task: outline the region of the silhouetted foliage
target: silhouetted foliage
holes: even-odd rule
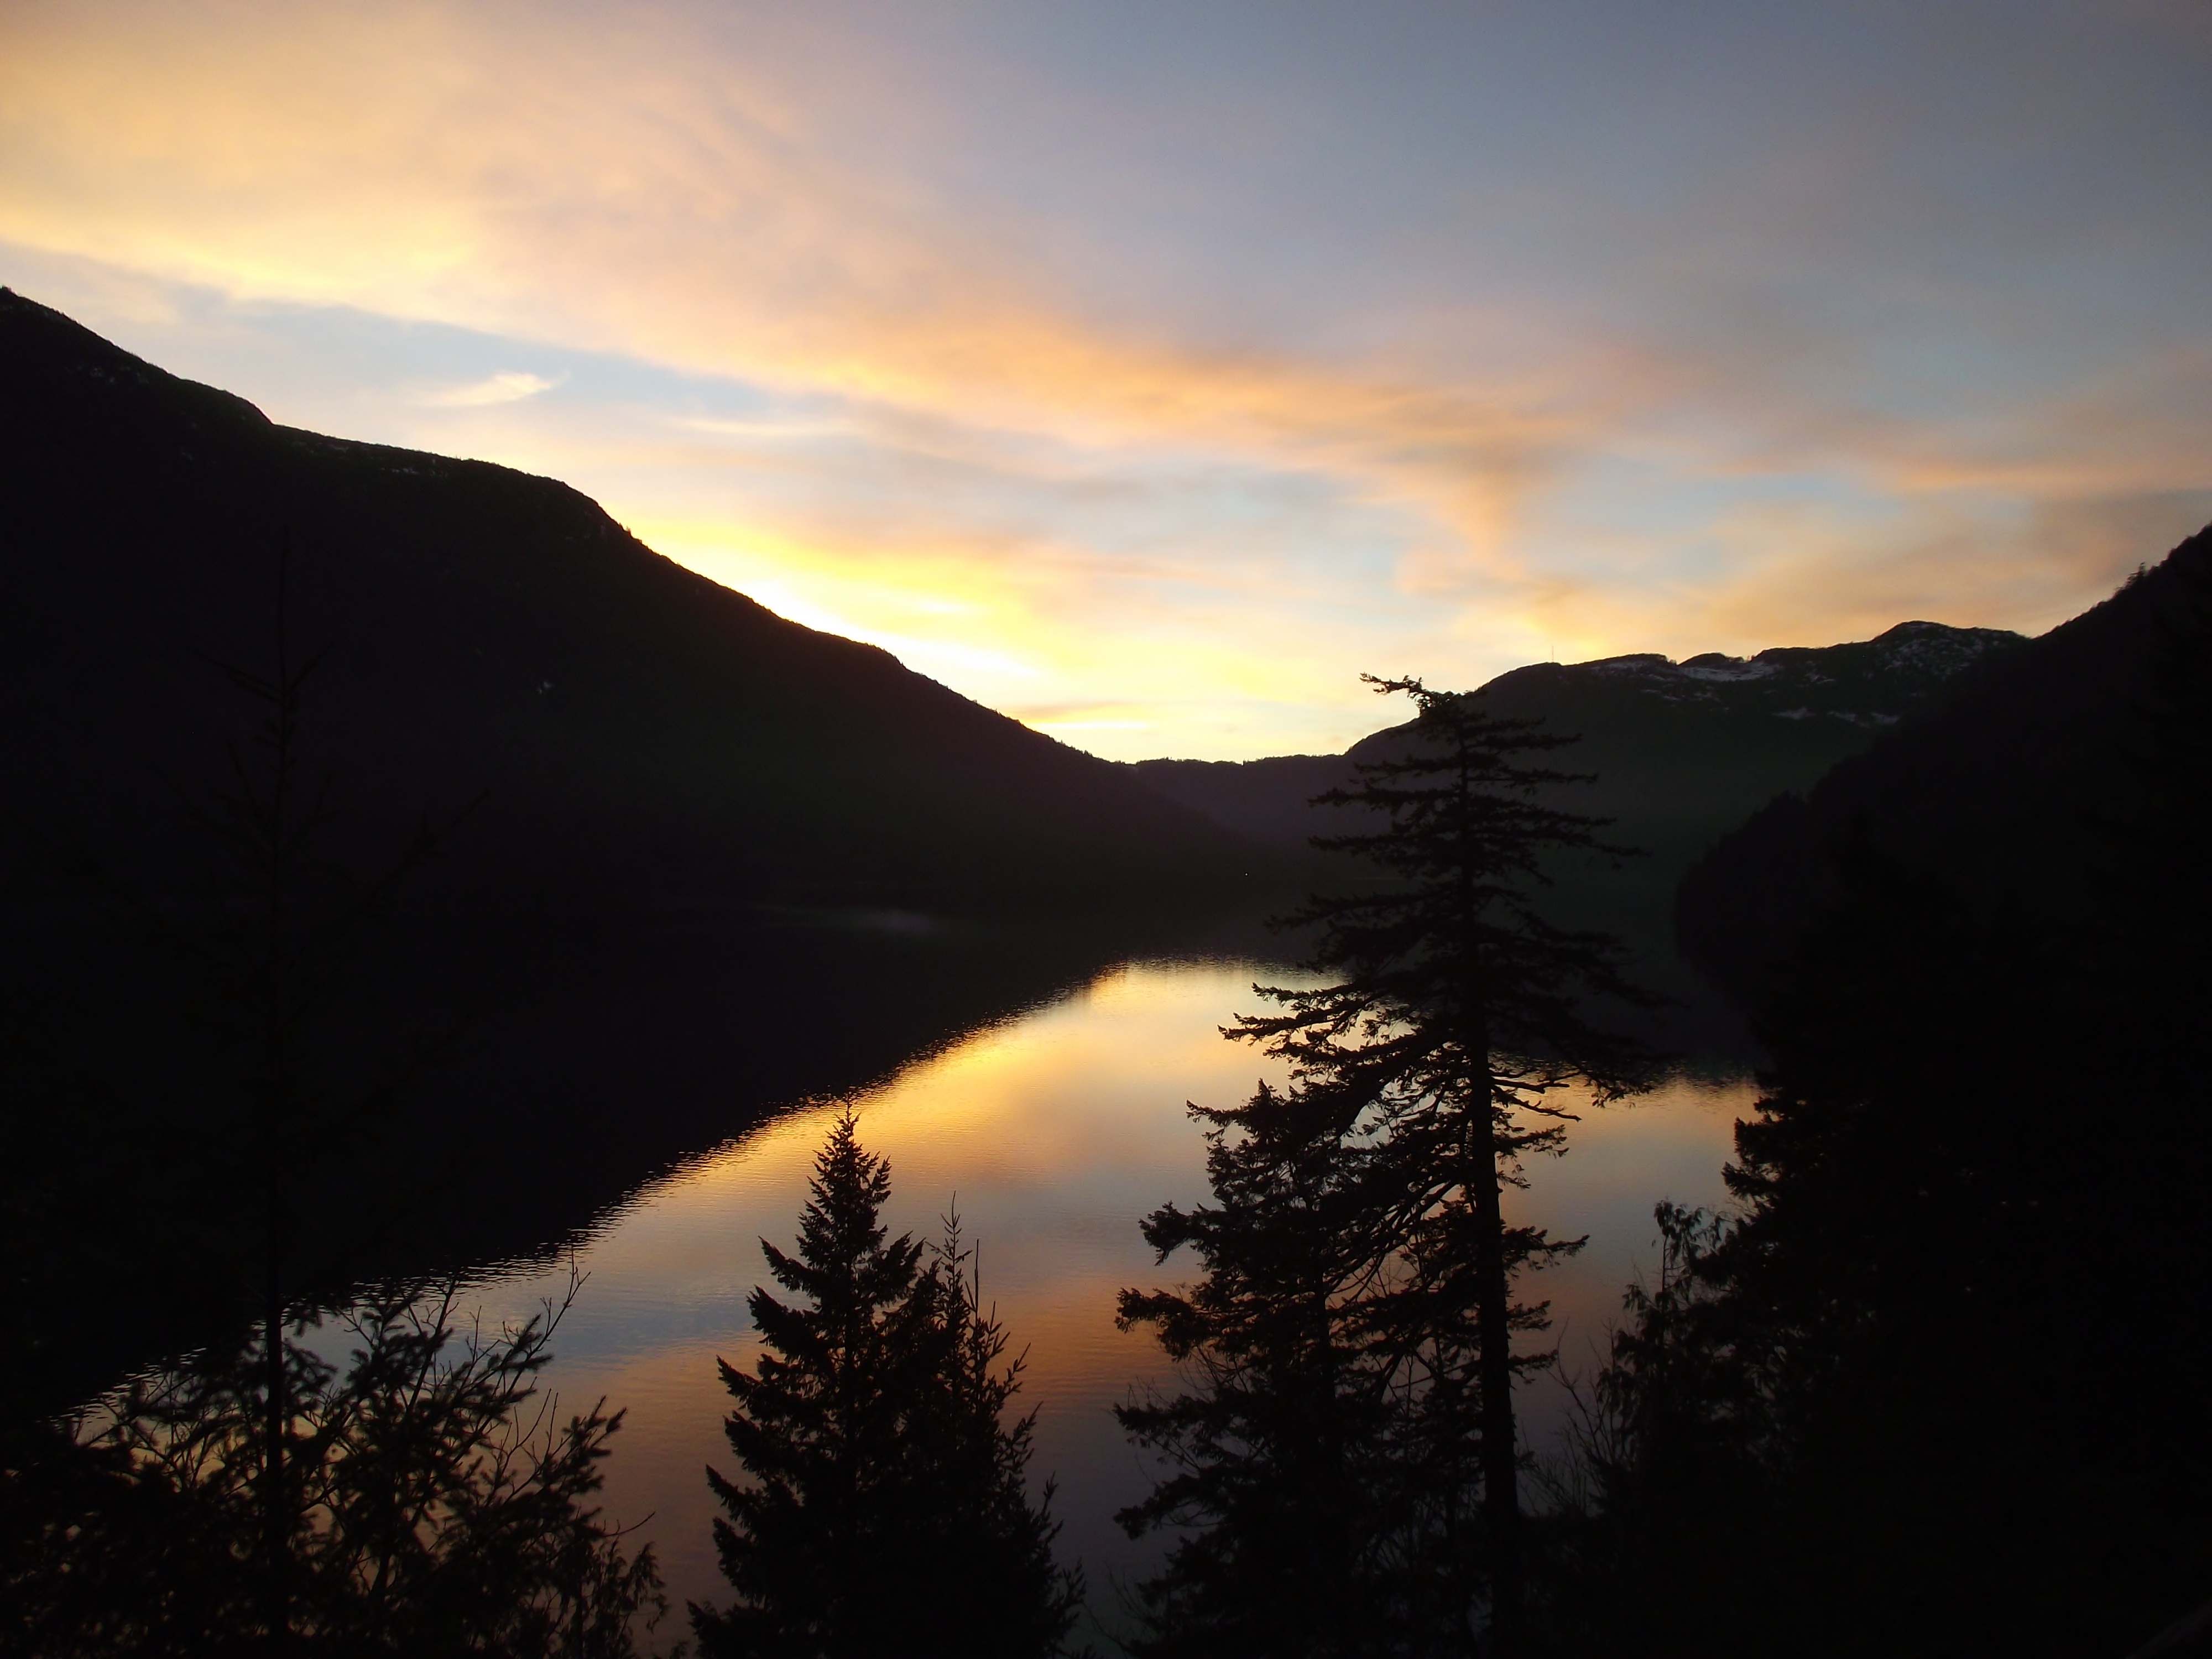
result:
[[[613,1659],[635,1652],[635,1629],[666,1607],[650,1547],[631,1554],[591,1502],[620,1415],[599,1407],[562,1422],[535,1385],[567,1300],[520,1326],[493,1331],[457,1316],[455,1283],[407,1283],[351,1306],[334,1318],[295,1317],[283,1342],[285,1504],[273,1534],[284,1563],[285,1599],[274,1618],[269,1596],[266,1417],[271,1368],[258,1338],[135,1378],[49,1431],[54,1443],[27,1474],[50,1501],[15,1519],[0,1588],[0,1614],[11,1652],[38,1656],[306,1651],[341,1654],[553,1656]],[[333,1336],[352,1345],[343,1370],[319,1352]]]
[[[257,1215],[260,1348],[264,1365],[260,1482],[267,1534],[266,1627],[284,1631],[296,1553],[289,1543],[297,1482],[289,1468],[294,1354],[284,1339],[288,1304],[308,1287],[302,1261],[301,1201],[319,1192],[331,1169],[386,1118],[422,1056],[360,1082],[320,1042],[334,990],[359,947],[358,933],[434,840],[427,831],[378,879],[362,884],[328,861],[323,844],[330,823],[325,792],[304,774],[300,744],[301,707],[322,653],[298,659],[290,641],[289,542],[278,552],[273,661],[266,674],[225,665],[223,675],[264,714],[247,750],[232,750],[229,782],[216,793],[204,817],[225,854],[205,909],[182,919],[140,905],[140,921],[185,964],[191,1024],[208,1042],[216,1074],[217,1109],[230,1118],[208,1126],[235,1161],[232,1179],[243,1211]]]
[[[92,958],[118,970],[112,1027],[65,1026],[66,1042],[18,1040],[9,1072],[10,1120],[55,1111],[29,1149],[50,1161],[8,1185],[9,1243],[35,1222],[17,1199],[114,1176],[142,1139],[168,1166],[123,1189],[156,1195],[145,1215],[118,1218],[137,1272],[179,1288],[198,1328],[227,1334],[185,1363],[157,1368],[58,1421],[52,1363],[9,1368],[0,1472],[9,1632],[31,1653],[290,1650],[614,1654],[629,1652],[631,1618],[658,1595],[650,1553],[629,1561],[586,1502],[615,1420],[597,1411],[562,1428],[520,1419],[553,1319],[495,1335],[455,1328],[453,1285],[411,1281],[339,1316],[359,1346],[343,1374],[304,1339],[362,1263],[366,1237],[405,1224],[443,1160],[435,1148],[381,1159],[377,1140],[441,1042],[390,1042],[376,1018],[382,982],[407,968],[378,957],[370,937],[392,893],[439,839],[428,831],[367,882],[331,855],[327,788],[302,761],[300,713],[318,661],[290,648],[288,549],[277,560],[272,659],[265,674],[216,665],[258,717],[221,783],[189,809],[209,853],[198,882],[151,887],[116,872],[86,842],[51,841],[52,861],[91,902]],[[68,1141],[106,1121],[125,1143],[111,1154]]]
[[[2201,1380],[2212,1365],[2212,1290],[2200,1267],[2212,1124],[2202,1036],[2212,992],[2212,532],[2202,532],[2094,609],[1960,684],[1957,696],[1721,843],[1682,890],[1684,945],[1745,993],[1764,987],[1760,1027],[1772,1058],[1755,1117],[1739,1126],[1729,1211],[1717,1218],[1661,1209],[1667,1260],[1659,1287],[1638,1296],[1589,1399],[1582,1473],[1589,1510],[1553,1605],[1557,1638],[1571,1651],[1863,1653],[2123,1653],[2201,1601],[2212,1571]]]
[[[1169,1205],[1144,1224],[1161,1258],[1190,1244],[1207,1271],[1194,1289],[1122,1295],[1123,1323],[1149,1323],[1195,1374],[1194,1393],[1121,1409],[1122,1423],[1176,1468],[1152,1499],[1121,1517],[1133,1533],[1170,1524],[1195,1529],[1171,1547],[1167,1571],[1143,1589],[1152,1652],[1399,1653],[1468,1650],[1480,1622],[1489,1652],[1519,1652],[1525,1622],[1513,1382],[1550,1356],[1513,1348],[1514,1335],[1543,1328],[1544,1309],[1512,1300],[1520,1273],[1576,1245],[1505,1221],[1502,1194],[1526,1158],[1561,1151],[1566,1112],[1551,1095],[1577,1079],[1605,1098],[1639,1087],[1645,1056],[1584,1018],[1591,996],[1634,997],[1616,974],[1609,940],[1553,927],[1531,905],[1547,857],[1610,854],[1594,821],[1538,803],[1534,794],[1571,780],[1524,759],[1572,740],[1488,714],[1480,699],[1401,680],[1373,684],[1413,697],[1419,713],[1401,751],[1362,765],[1360,785],[1323,799],[1388,813],[1388,828],[1320,843],[1368,859],[1394,878],[1359,894],[1314,900],[1291,921],[1318,927],[1314,988],[1261,988],[1284,1012],[1242,1018],[1234,1033],[1289,1060],[1293,1083],[1231,1110],[1206,1111],[1213,1204],[1187,1213]]]
[[[1426,1575],[1435,1536],[1468,1523],[1462,1494],[1474,1472],[1453,1447],[1427,1467],[1407,1439],[1407,1392],[1419,1382],[1367,1306],[1369,1292],[1401,1276],[1396,1263],[1372,1264],[1364,1237],[1364,1192],[1334,1103],[1297,1089],[1284,1095],[1265,1087],[1243,1108],[1191,1110],[1206,1124],[1212,1204],[1186,1212],[1170,1205],[1145,1220],[1145,1237],[1163,1258],[1189,1246],[1205,1276],[1181,1291],[1121,1292],[1120,1323],[1152,1325],[1166,1352],[1183,1367],[1190,1391],[1115,1408],[1124,1429],[1166,1459],[1170,1470],[1146,1500],[1117,1517],[1132,1534],[1176,1528],[1165,1571],[1141,1587],[1139,1655],[1346,1655],[1419,1650],[1416,1631],[1433,1635],[1454,1598],[1432,1593]]]
[[[2088,991],[2094,1016],[2125,1030],[2131,1048],[2161,1069],[2170,1087],[2201,1086],[2201,1058],[2192,1040],[2204,1019],[2208,982],[2212,982],[2212,534],[2179,549],[2159,572],[2162,590],[2145,693],[2123,748],[2126,780],[2096,818],[2105,842],[2097,876],[2104,902],[2083,958],[2096,972]]]
[[[910,1434],[919,1468],[920,1530],[913,1543],[927,1560],[927,1576],[954,1605],[937,1613],[948,1626],[941,1651],[1027,1656],[1060,1653],[1084,1598],[1080,1569],[1057,1566],[1053,1547],[1061,1526],[1049,1516],[1056,1482],[1048,1478],[1036,1503],[1027,1496],[1027,1470],[1034,1449],[1036,1408],[1009,1419],[1026,1357],[1005,1358],[1010,1338],[994,1310],[983,1306],[979,1252],[963,1242],[957,1212],[945,1218],[944,1237],[930,1245],[939,1355],[934,1386],[923,1392]],[[908,1637],[907,1651],[932,1652],[931,1641]]]
[[[159,826],[170,848],[166,868],[117,857],[112,824],[70,824],[46,800],[9,812],[10,828],[39,845],[33,898],[9,906],[11,1008],[3,1065],[10,1128],[52,1135],[51,1179],[125,1153],[98,1136],[153,1146],[169,1193],[134,1180],[113,1183],[138,1200],[172,1200],[163,1229],[196,1271],[232,1296],[246,1283],[261,1312],[294,1290],[340,1288],[365,1237],[391,1227],[414,1194],[379,1181],[371,1194],[332,1188],[333,1171],[368,1164],[428,1066],[451,1047],[458,1024],[406,1037],[392,1010],[422,964],[385,951],[394,898],[419,876],[464,814],[435,829],[425,820],[405,843],[373,860],[349,856],[329,772],[309,763],[302,710],[326,653],[299,653],[291,640],[290,548],[277,550],[264,666],[207,664],[245,713],[216,775],[202,787],[179,784]],[[67,990],[38,1000],[22,990],[21,961],[44,961]],[[81,1125],[95,1132],[70,1156],[67,1129]],[[207,1191],[222,1200],[190,1215],[192,1198]]]
[[[164,979],[177,992],[179,1026],[196,1058],[164,1067],[153,1084],[203,1095],[198,1124],[204,1164],[246,1224],[230,1269],[250,1291],[259,1323],[263,1449],[257,1477],[266,1526],[264,1626],[284,1631],[298,1560],[289,1538],[300,1498],[288,1465],[295,1355],[285,1335],[289,1309],[300,1299],[344,1279],[357,1246],[324,1197],[337,1170],[367,1151],[439,1042],[417,1039],[392,1056],[362,1057],[337,1031],[341,986],[359,970],[366,931],[380,918],[395,889],[424,860],[439,837],[427,828],[375,878],[362,880],[330,856],[329,781],[309,771],[301,744],[302,703],[325,653],[300,655],[292,642],[289,538],[276,552],[270,661],[265,672],[216,665],[260,716],[246,744],[230,747],[228,776],[195,811],[215,854],[204,887],[180,902],[153,900],[91,866],[85,878],[105,890],[168,969]],[[421,1194],[384,1187],[374,1206],[385,1225]]]
[[[726,1430],[744,1475],[734,1480],[709,1469],[708,1482],[728,1513],[714,1524],[723,1571],[738,1594],[727,1607],[690,1607],[702,1654],[837,1659],[882,1654],[1043,1656],[1059,1651],[1080,1600],[1080,1579],[1053,1564],[1049,1494],[1032,1504],[1024,1486],[1035,1417],[1004,1420],[1018,1384],[1019,1361],[1001,1366],[1006,1334],[978,1304],[980,1281],[961,1279],[969,1257],[953,1223],[935,1255],[908,1235],[890,1241],[878,1215],[890,1189],[887,1164],[863,1151],[848,1110],[817,1157],[795,1256],[761,1241],[771,1273],[793,1303],[757,1287],[747,1304],[765,1349],[751,1373],[722,1362],[721,1378],[736,1401]]]
[[[1636,1297],[1595,1395],[1588,1454],[1595,1510],[1574,1569],[1553,1600],[1560,1640],[1579,1652],[1705,1653],[1717,1647],[1811,1655],[2121,1652],[2195,1601],[2212,1568],[2212,1531],[2201,1516],[2205,1287],[2185,1264],[2199,1247],[2194,1215],[2161,1200],[2203,1182],[2203,1082],[2180,1098],[2153,1088],[2070,1000],[2080,969],[2025,917],[1995,916],[1858,842],[1841,856],[1840,898],[1806,933],[1761,1022],[1773,1058],[1754,1118],[1740,1125],[1726,1218],[1661,1211],[1668,1257],[1659,1287]]]

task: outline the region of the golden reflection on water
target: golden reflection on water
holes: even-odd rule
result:
[[[1284,975],[1249,963],[1127,964],[1064,999],[918,1060],[860,1101],[862,1142],[892,1165],[891,1230],[933,1234],[956,1195],[965,1232],[981,1246],[984,1290],[1030,1358],[1022,1401],[1040,1407],[1036,1473],[1058,1473],[1063,1549],[1085,1559],[1095,1600],[1146,1559],[1111,1525],[1111,1512],[1146,1490],[1146,1465],[1123,1441],[1107,1409],[1138,1386],[1170,1380],[1148,1336],[1115,1330],[1115,1292],[1123,1285],[1172,1282],[1189,1269],[1181,1260],[1156,1267],[1137,1231],[1141,1216],[1170,1199],[1187,1204],[1204,1197],[1203,1143],[1183,1104],[1231,1105],[1282,1068],[1218,1029],[1257,1004],[1249,985]],[[744,1298],[766,1277],[758,1238],[790,1247],[816,1152],[836,1108],[826,1103],[796,1110],[646,1187],[599,1226],[577,1261],[590,1279],[560,1332],[547,1382],[573,1407],[603,1395],[629,1413],[606,1468],[606,1512],[628,1522],[646,1516],[674,1601],[719,1599],[704,1466],[728,1466],[716,1356],[744,1365],[754,1354]],[[1714,1201],[1732,1120],[1749,1108],[1748,1083],[1703,1086],[1680,1081],[1633,1106],[1589,1113],[1571,1127],[1569,1157],[1535,1167],[1521,1212],[1589,1246],[1528,1286],[1553,1302],[1566,1360],[1586,1366],[1630,1277],[1651,1261],[1655,1200]],[[512,1278],[488,1289],[488,1313],[514,1313],[556,1287],[562,1273]],[[1557,1402],[1532,1394],[1524,1410],[1533,1435],[1551,1431]]]

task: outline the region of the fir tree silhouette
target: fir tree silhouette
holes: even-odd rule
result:
[[[1119,1323],[1152,1325],[1164,1348],[1198,1383],[1191,1391],[1115,1408],[1123,1428],[1169,1460],[1171,1473],[1117,1519],[1133,1537],[1159,1528],[1176,1530],[1165,1571],[1139,1588],[1144,1634],[1130,1645],[1148,1659],[1218,1653],[1336,1656],[1402,1652],[1427,1613],[1419,1565],[1424,1539],[1439,1518],[1423,1490],[1456,1502],[1455,1483],[1411,1461],[1401,1439],[1405,1373],[1387,1339],[1368,1319],[1364,1293],[1375,1280],[1360,1235],[1358,1159],[1331,1109],[1309,1094],[1262,1089],[1246,1107],[1191,1110],[1206,1126],[1212,1204],[1187,1213],[1170,1206],[1145,1220],[1144,1236],[1163,1258],[1188,1245],[1205,1270],[1201,1281],[1180,1291],[1121,1292]]]
[[[1478,697],[1368,677],[1378,692],[1411,696],[1419,712],[1399,753],[1361,766],[1359,784],[1320,799],[1388,814],[1388,827],[1316,843],[1363,856],[1389,875],[1364,893],[1315,899],[1288,921],[1317,927],[1315,988],[1259,988],[1282,1012],[1241,1017],[1234,1032],[1291,1062],[1290,1091],[1261,1090],[1243,1109],[1209,1114],[1213,1206],[1156,1212],[1145,1231],[1160,1255],[1194,1245],[1209,1277],[1189,1292],[1123,1293],[1123,1322],[1155,1324],[1170,1353],[1200,1362],[1198,1394],[1123,1410],[1123,1424],[1181,1467],[1178,1474],[1123,1520],[1133,1531],[1175,1522],[1218,1535],[1178,1547],[1147,1594],[1160,1652],[1178,1651],[1177,1624],[1194,1607],[1314,1605],[1307,1547],[1328,1556],[1336,1587],[1364,1609],[1327,1649],[1286,1639],[1265,1652],[1463,1650],[1485,1607],[1488,1652],[1515,1656],[1526,1641],[1514,1380],[1548,1357],[1513,1349],[1515,1334],[1542,1328],[1543,1308],[1514,1303],[1516,1276],[1574,1245],[1505,1222],[1502,1196],[1526,1158],[1561,1150],[1566,1113],[1552,1091],[1579,1079],[1603,1100],[1642,1087],[1650,1057],[1587,1019],[1590,998],[1642,999],[1618,976],[1611,940],[1553,927],[1532,906],[1548,858],[1612,854],[1595,821],[1543,805],[1537,793],[1574,780],[1526,760],[1573,740],[1487,714]],[[1317,1512],[1316,1525],[1264,1544],[1241,1521],[1249,1492],[1278,1484]],[[1287,1433],[1251,1432],[1276,1413],[1311,1426]]]
[[[422,1072],[453,1042],[454,1027],[395,1042],[363,1028],[356,1004],[399,970],[368,947],[400,889],[453,826],[426,829],[366,880],[331,855],[331,780],[309,766],[301,713],[325,653],[299,654],[289,636],[289,547],[277,558],[272,655],[264,670],[213,664],[258,716],[219,785],[189,799],[192,819],[213,850],[204,881],[185,891],[150,891],[110,870],[87,845],[47,836],[56,863],[155,967],[160,1013],[112,1046],[131,1049],[117,1085],[94,1075],[74,1085],[96,1103],[143,1094],[120,1120],[173,1150],[178,1184],[207,1183],[222,1194],[222,1218],[198,1238],[146,1221],[137,1244],[170,1249],[175,1274],[226,1281],[217,1328],[250,1309],[250,1333],[231,1329],[57,1421],[9,1425],[0,1496],[8,1561],[0,1572],[0,1618],[29,1652],[246,1650],[630,1652],[632,1617],[658,1600],[650,1551],[629,1558],[587,1502],[618,1417],[593,1412],[562,1429],[526,1412],[554,1319],[494,1336],[457,1319],[453,1285],[414,1279],[356,1298],[366,1240],[388,1243],[416,1214],[426,1160],[416,1152],[401,1170],[373,1156]],[[350,1366],[334,1368],[310,1337],[337,1324],[360,1343]]]
[[[313,1237],[301,1200],[387,1125],[422,1071],[454,1041],[454,1029],[420,1035],[365,1066],[332,1053],[328,1030],[341,986],[361,957],[363,934],[386,915],[396,891],[425,863],[453,825],[424,827],[375,875],[363,880],[329,858],[331,779],[310,771],[301,742],[302,707],[329,647],[301,653],[292,636],[290,540],[283,538],[276,559],[271,656],[264,669],[213,665],[261,716],[248,744],[229,749],[229,775],[195,814],[222,856],[206,910],[181,916],[131,897],[140,927],[180,965],[194,992],[189,1017],[216,1054],[241,1210],[255,1218],[254,1282],[262,1363],[262,1489],[268,1626],[280,1645],[289,1627],[297,1496],[287,1463],[295,1436],[288,1325],[304,1316],[295,1300],[344,1274],[348,1241]]]
[[[927,1559],[924,1577],[948,1594],[936,1646],[908,1649],[980,1655],[1037,1656],[1058,1653],[1083,1600],[1080,1570],[1057,1566],[1053,1547],[1061,1526],[1049,1513],[1056,1483],[1048,1478],[1036,1503],[1027,1496],[1027,1471],[1033,1451],[1036,1408],[1009,1419],[1026,1357],[1005,1358],[1011,1340],[995,1310],[983,1304],[980,1249],[964,1242],[957,1208],[945,1218],[942,1238],[932,1242],[924,1293],[935,1304],[937,1373],[913,1408],[912,1447],[917,1455],[913,1538]]]
[[[2125,1031],[2131,1048],[2162,1073],[2164,1086],[2189,1091],[2202,1070],[2194,1040],[2212,978],[2212,857],[2207,857],[2207,824],[2212,823],[2212,534],[2202,534],[2176,551],[2163,571],[2147,698],[2138,710],[2125,749],[2125,786],[2096,815],[2101,830],[2097,921],[2081,957],[2096,973],[2087,989],[2092,1017]]]
[[[2203,1190],[2212,1164],[2202,1029],[2212,984],[2212,892],[2204,829],[2212,808],[2212,533],[2135,579],[2104,620],[2127,623],[2083,659],[2141,687],[2085,738],[2051,731],[2069,775],[2099,786],[2017,799],[2023,816],[1951,851],[1908,835],[1894,811],[1845,826],[1825,854],[1825,902],[1767,973],[1756,1026],[1770,1058],[1725,1176],[1730,1202],[1717,1216],[1661,1206],[1665,1269],[1656,1287],[1638,1287],[1588,1402],[1579,1523],[1568,1526],[1549,1634],[1562,1654],[1780,1652],[1805,1656],[2125,1653],[2201,1601],[2212,1576],[2212,1540],[2199,1496],[2212,1480],[2200,1381],[2212,1360],[2212,1291],[2202,1270]],[[1978,729],[2007,767],[2001,704],[1983,703]],[[1942,791],[1902,798],[1940,809]],[[1973,758],[1952,743],[1946,768]]]
[[[708,1471],[708,1484],[728,1513],[714,1522],[720,1566],[737,1594],[727,1607],[690,1607],[702,1655],[849,1659],[883,1654],[1044,1656],[1058,1651],[1080,1597],[1079,1580],[1054,1566],[1050,1545],[1058,1528],[1024,1491],[1033,1419],[1005,1424],[1001,1414],[1018,1388],[1018,1364],[1000,1367],[1006,1334],[958,1279],[967,1253],[954,1225],[935,1257],[908,1235],[890,1240],[879,1216],[890,1191],[888,1165],[862,1149],[848,1109],[818,1155],[794,1255],[761,1241],[772,1276],[793,1302],[757,1287],[748,1304],[765,1350],[751,1373],[721,1362],[720,1376],[736,1402],[725,1429],[745,1478]]]

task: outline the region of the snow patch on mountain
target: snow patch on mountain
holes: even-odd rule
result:
[[[1892,726],[1942,684],[1991,651],[2023,642],[2021,635],[1999,629],[1955,628],[1922,620],[1898,624],[1871,640],[1822,647],[1771,647],[1746,659],[1715,651],[1676,661],[1657,653],[1634,653],[1550,670],[1567,677],[1588,677],[1632,687],[1642,695],[1671,704],[1747,713],[1784,720],[1835,719],[1870,730]]]

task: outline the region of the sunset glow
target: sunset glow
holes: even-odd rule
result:
[[[653,546],[800,621],[885,646],[917,670],[1096,753],[1229,757],[1335,749],[1379,724],[1361,670],[1471,684],[1527,660],[1831,643],[1913,618],[2042,630],[2212,516],[2211,11],[2189,3],[1796,9],[938,5],[264,4],[16,3],[0,14],[0,279],[168,368],[234,390],[294,425],[501,461],[574,483]]]

